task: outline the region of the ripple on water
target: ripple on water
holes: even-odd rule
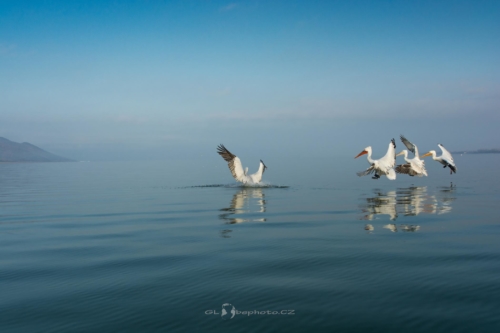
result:
[[[90,163],[76,167],[78,173],[60,166],[52,170],[50,165],[10,168],[7,173],[1,173],[0,200],[0,283],[3,287],[0,299],[0,331],[4,332],[269,332],[273,331],[384,332],[495,332],[498,325],[500,259],[499,228],[495,222],[497,197],[475,185],[451,188],[430,182],[421,186],[405,186],[400,183],[377,182],[378,188],[358,182],[355,186],[333,187],[340,178],[322,186],[286,186],[266,184],[255,187],[221,184],[175,187],[166,185],[164,164],[137,164],[131,165]],[[219,315],[206,315],[205,310],[220,310],[223,303],[231,303],[239,310],[295,310],[294,316],[239,316],[223,321]],[[401,231],[407,226],[422,226],[414,232],[395,232],[383,227],[391,224]],[[374,227],[369,233],[363,229],[368,222]],[[192,180],[187,173],[185,179],[200,184],[204,181]],[[426,183],[426,179],[411,180]]]

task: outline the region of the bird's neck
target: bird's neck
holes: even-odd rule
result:
[[[372,150],[370,149],[368,149],[367,152],[367,159],[370,164],[373,164],[374,162],[375,161],[371,158],[372,154]]]

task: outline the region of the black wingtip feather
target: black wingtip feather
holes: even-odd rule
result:
[[[225,161],[229,162],[233,160],[236,156],[227,150],[227,148],[222,144],[220,144],[217,148],[217,153],[222,156]]]
[[[375,172],[374,166],[372,164],[369,168],[363,171],[357,172],[356,174],[360,177],[368,175]]]
[[[227,150],[223,144],[219,144],[217,148],[218,153],[222,152]]]

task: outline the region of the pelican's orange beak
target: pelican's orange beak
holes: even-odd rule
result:
[[[420,158],[424,158],[428,156],[429,156],[433,155],[429,152],[425,154],[420,157]]]
[[[367,152],[368,151],[364,150],[358,154],[355,158],[357,158],[365,154],[367,154]]]

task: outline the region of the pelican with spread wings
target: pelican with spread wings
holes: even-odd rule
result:
[[[396,173],[404,174],[408,174],[410,176],[417,176],[421,177],[425,175],[427,177],[427,172],[425,168],[425,163],[420,159],[417,146],[409,141],[402,135],[400,135],[400,138],[403,143],[408,149],[411,152],[414,154],[414,158],[408,160],[408,152],[407,150],[403,150],[395,156],[404,155],[404,158],[407,163],[405,164],[397,165],[395,168]]]
[[[370,174],[375,173],[372,179],[379,179],[382,175],[386,175],[388,179],[392,180],[396,180],[396,174],[394,170],[395,160],[396,157],[395,152],[396,144],[393,138],[389,144],[387,152],[385,156],[377,160],[373,160],[371,157],[372,153],[372,147],[370,146],[366,147],[362,152],[358,154],[355,158],[357,158],[367,153],[367,161],[371,164],[369,168],[364,171],[356,173],[359,177],[364,176]]]
[[[446,150],[443,145],[438,143],[438,145],[442,152],[441,156],[436,156],[436,151],[432,150],[422,156],[421,158],[424,158],[428,156],[432,156],[432,159],[442,164],[444,168],[449,167],[450,169],[450,174],[455,173],[456,173],[457,169],[456,167],[452,156],[451,153]]]
[[[225,161],[228,162],[228,166],[234,178],[238,181],[248,185],[258,184],[261,182],[263,173],[267,168],[261,159],[258,171],[254,174],[248,175],[248,167],[243,169],[241,161],[238,157],[227,150],[221,143],[217,148],[218,154],[222,156]]]

